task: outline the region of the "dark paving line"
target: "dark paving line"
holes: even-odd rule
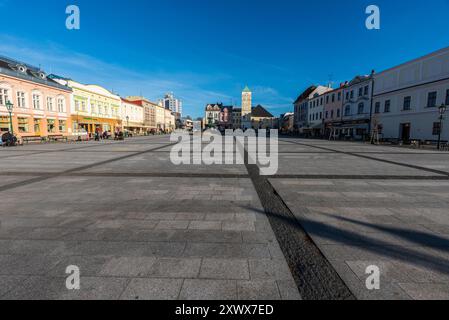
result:
[[[9,190],[31,184],[44,181],[53,178],[60,176],[74,173],[78,171],[81,171],[93,168],[99,166],[119,161],[151,152],[152,151],[168,147],[176,144],[177,143],[172,143],[157,148],[138,152],[123,156],[95,163],[75,168],[60,172],[52,173],[54,174],[45,175],[22,181],[5,185],[0,187],[0,192]]]
[[[325,147],[317,146],[312,145],[299,142],[289,141],[289,143],[315,148],[328,151],[332,151],[336,153],[348,155],[352,156],[371,160],[400,166],[419,170],[433,173],[446,176],[449,176],[449,173],[442,171],[434,169],[408,164],[403,163],[384,159],[381,159],[364,155],[357,152],[349,152],[338,150],[333,149]]]
[[[325,180],[438,180],[449,180],[449,176],[413,176],[379,175],[275,175],[268,178],[271,179],[296,179]]]
[[[58,177],[138,177],[171,178],[207,178],[228,179],[245,178],[249,178],[249,174],[231,174],[197,173],[189,173],[179,172],[163,173],[159,172],[155,173],[145,172],[136,172],[132,173],[128,172],[110,172],[73,172],[69,173],[58,173]],[[0,176],[26,176],[47,177],[51,177],[55,175],[55,173],[47,172],[1,172]]]
[[[301,296],[305,300],[355,300],[356,298],[304,229],[266,177],[260,175],[260,171],[258,165],[248,164],[248,153],[245,151],[245,163],[249,175],[273,230],[295,281]]]
[[[53,150],[23,150],[17,149],[10,151],[27,152],[32,152],[30,153],[23,154],[17,155],[13,155],[2,157],[0,157],[0,159],[20,157],[35,155],[48,153],[65,152],[74,152],[78,150],[90,148],[94,147],[110,145],[114,145],[114,143],[104,143],[102,144],[94,145],[82,146],[78,147],[61,149]]]

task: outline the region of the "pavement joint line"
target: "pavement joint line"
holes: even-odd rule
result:
[[[144,154],[149,153],[156,150],[172,146],[178,143],[170,143],[159,147],[134,153],[127,155],[102,161],[87,165],[75,168],[60,172],[56,172],[48,175],[36,177],[28,180],[22,181],[17,182],[1,186],[0,187],[0,192],[6,191],[20,187],[32,184],[54,178],[62,176],[67,174],[71,174],[76,172],[86,170],[95,167],[123,160]]]
[[[166,173],[154,172],[116,172],[112,173],[94,172],[76,172],[72,173],[60,174],[57,176],[64,177],[73,177],[77,176],[82,177],[129,177],[136,178],[140,177],[169,178],[211,178],[226,179],[249,178],[249,174],[225,174],[203,173],[198,173],[170,172]],[[48,172],[43,173],[31,172],[0,172],[0,176],[41,176],[41,177],[54,175],[56,173]]]
[[[265,214],[268,219],[297,286],[302,299],[307,300],[356,300],[354,295],[302,226],[293,214],[282,198],[271,184],[266,176],[261,176],[259,167],[255,164],[249,164],[249,154],[245,147],[245,164],[249,175],[263,208],[260,214]]]
[[[364,155],[356,152],[350,152],[337,150],[325,147],[316,146],[299,142],[287,141],[283,140],[283,141],[298,145],[306,146],[308,147],[315,148],[328,151],[333,151],[334,153],[343,154],[375,161],[396,165],[405,167],[434,173],[446,176],[449,176],[449,173],[444,171],[413,165],[384,159],[381,159]],[[382,154],[381,152],[378,154]]]

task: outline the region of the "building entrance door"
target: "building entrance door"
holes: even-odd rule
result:
[[[409,143],[410,141],[411,126],[410,123],[404,123],[400,125],[400,138],[403,142],[404,143]]]

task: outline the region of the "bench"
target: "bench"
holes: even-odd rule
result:
[[[38,142],[44,142],[45,140],[45,138],[40,136],[29,136],[27,137],[22,137],[22,139],[23,143]]]
[[[48,141],[51,142],[65,141],[66,142],[68,141],[67,137],[62,135],[49,135],[48,137]]]

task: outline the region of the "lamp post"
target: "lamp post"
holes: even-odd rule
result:
[[[14,136],[14,132],[12,120],[12,114],[14,106],[9,100],[6,103],[6,107],[9,113],[10,119],[10,125],[11,131],[11,135]]]
[[[446,113],[446,108],[447,108],[445,104],[443,103],[439,108],[439,121],[440,119],[439,125],[439,129],[438,142],[437,149],[440,150],[441,139],[442,125],[442,124],[444,117],[443,118],[445,111]]]

